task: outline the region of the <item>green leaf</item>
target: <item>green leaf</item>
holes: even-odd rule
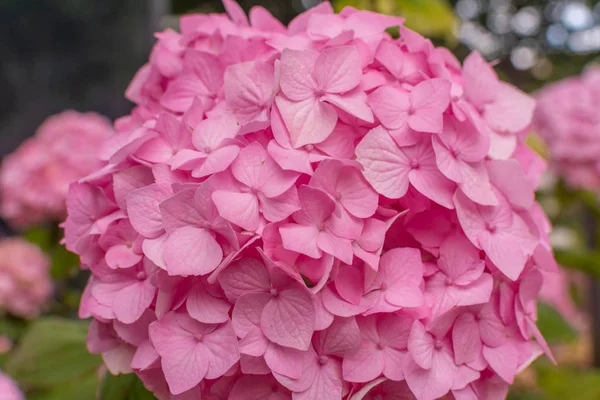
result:
[[[577,339],[577,334],[573,329],[561,316],[556,310],[542,303],[538,303],[538,318],[537,325],[540,330],[547,341],[553,343],[563,343],[572,342]]]
[[[555,257],[558,263],[563,266],[568,268],[575,269],[588,273],[600,279],[600,252],[594,251],[580,250],[575,249],[571,250],[555,250]]]
[[[337,12],[347,6],[351,6],[356,8],[374,11],[385,14],[402,16],[406,20],[405,25],[409,28],[414,30],[425,36],[445,39],[448,45],[456,44],[455,29],[458,24],[451,5],[447,0],[338,0],[333,2]]]
[[[52,257],[51,274],[54,279],[64,279],[78,272],[79,270],[79,257],[76,255],[70,252],[62,245],[57,245],[52,252]]]
[[[39,389],[49,389],[64,384],[77,381],[81,378],[97,371],[102,362],[98,355],[89,354],[86,346],[87,322],[55,318],[43,318],[32,323],[6,365],[6,372],[17,380],[26,390]]]
[[[116,376],[106,373],[100,386],[98,400],[153,400],[155,399],[154,395],[145,388],[141,380],[134,374],[120,375]]]
[[[40,226],[29,229],[23,233],[24,238],[32,243],[38,245],[43,251],[48,252],[52,248],[54,244],[53,237],[53,232],[51,228]]]
[[[456,39],[454,32],[457,22],[451,5],[445,0],[395,0],[400,15],[406,19],[405,25],[409,28],[429,37],[438,37],[446,39],[449,43],[455,43]]]
[[[28,400],[71,400],[94,399],[97,397],[98,384],[99,382],[97,371],[94,372],[78,379],[76,381],[65,383],[48,390],[38,391],[28,394]]]
[[[572,368],[558,368],[550,366],[540,366],[538,369],[538,384],[545,394],[544,398],[547,400],[562,400],[566,399],[581,400],[596,400],[600,399],[600,371],[596,370],[580,370]]]

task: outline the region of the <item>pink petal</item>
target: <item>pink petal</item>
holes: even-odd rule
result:
[[[361,163],[364,167],[363,174],[366,179],[373,187],[377,192],[389,198],[396,199],[405,195],[409,185],[410,161],[398,147],[387,131],[381,126],[370,131],[357,146],[356,151],[357,161]]]
[[[228,113],[224,113],[217,116],[206,119],[202,121],[196,126],[194,128],[192,135],[192,141],[197,150],[207,154],[221,146],[225,140],[234,138],[239,130],[239,126],[235,117]]]
[[[222,259],[223,255],[221,247],[207,230],[189,226],[178,229],[171,233],[165,244],[163,256],[167,266],[167,270],[170,275],[190,275],[194,276],[201,275],[205,275],[213,271],[219,264]]]
[[[286,49],[281,53],[280,68],[281,74],[280,83],[282,92],[293,101],[300,101],[312,96],[318,86],[313,77],[313,70],[319,54],[311,51],[301,51]]]
[[[115,305],[113,309],[118,320],[126,324],[130,324],[136,321],[141,317],[145,310],[149,308],[153,301],[156,293],[156,289],[149,280],[134,282],[116,293],[113,300]],[[127,307],[122,307],[123,304],[127,304]]]
[[[312,384],[307,390],[301,393],[295,393],[294,398],[298,400],[310,400],[318,398],[321,396],[328,399],[334,399],[341,398],[343,387],[339,365],[339,361],[330,358],[324,368],[319,368]]]
[[[303,150],[298,150],[289,148],[285,148],[279,145],[276,140],[272,140],[268,146],[269,153],[272,157],[282,169],[294,171],[311,175],[313,171],[310,162],[309,153]]]
[[[409,94],[396,86],[386,85],[377,89],[369,95],[368,102],[375,115],[386,128],[405,131],[408,125],[409,113],[410,105]]]
[[[169,313],[151,326],[150,335],[152,342],[158,353],[162,356],[161,363],[171,393],[176,394],[182,393],[192,388],[202,381],[206,375],[209,365],[209,361],[204,355],[204,346],[197,346],[196,340],[192,334],[184,330],[179,326],[174,313]]]
[[[173,194],[171,188],[166,185],[153,184],[149,186],[136,190],[127,195],[127,212],[131,223],[135,230],[147,238],[154,238],[160,235],[163,231],[163,226],[159,208],[159,204]]]
[[[429,369],[433,368],[435,348],[435,340],[431,334],[426,331],[422,323],[418,321],[415,321],[410,334],[408,342],[408,349],[412,357],[417,365],[422,368]]]
[[[335,287],[339,295],[345,300],[353,304],[358,305],[364,292],[364,282],[362,270],[353,266],[349,266],[342,269],[335,280]]]
[[[342,95],[336,94],[327,94],[322,97],[321,100],[327,102],[336,106],[344,111],[348,114],[367,122],[374,122],[373,114],[370,108],[367,104],[367,96],[361,88],[357,88]]]
[[[290,216],[293,213],[301,209],[301,208],[296,187],[292,185],[286,192],[276,197],[270,198],[260,195],[259,200],[261,210],[265,219],[271,222],[278,222],[283,220]]]
[[[229,310],[231,306],[228,302],[223,299],[212,296],[205,288],[202,284],[197,284],[188,295],[186,303],[186,309],[191,317],[203,323],[221,323],[229,320]]]
[[[249,355],[255,357],[260,357],[264,355],[269,345],[269,341],[259,329],[254,328],[249,332],[243,336],[239,343],[239,348],[241,354]]]
[[[185,75],[181,75],[170,83],[167,88],[167,89],[160,99],[160,104],[164,107],[175,112],[184,112],[190,107],[197,96],[201,96],[207,94],[207,89],[202,81],[192,74],[187,74]]]
[[[251,26],[262,31],[286,34],[288,29],[267,10],[263,7],[259,6],[255,6],[250,9],[249,16]]]
[[[200,166],[192,170],[192,176],[195,178],[202,178],[219,172],[226,171],[238,155],[240,150],[238,146],[231,145],[222,147],[211,152],[204,158]]]
[[[251,333],[257,331],[263,336],[262,332],[260,329],[260,321],[263,309],[270,300],[270,295],[266,293],[253,293],[249,292],[239,297],[235,304],[232,314],[232,325],[237,336],[242,338],[245,337]]]
[[[138,263],[142,258],[142,254],[137,254],[133,251],[132,247],[124,244],[120,245],[112,246],[106,253],[105,258],[108,265],[112,268],[128,268]]]
[[[314,331],[315,312],[312,300],[309,293],[304,290],[296,288],[291,288],[282,291],[272,298],[270,302],[265,306],[261,319],[261,327],[264,334],[272,341],[283,346],[304,350],[308,349],[312,335]]]
[[[249,24],[248,19],[244,11],[235,0],[223,0],[223,4],[225,8],[227,13],[234,23],[240,26],[248,26]]]
[[[323,253],[317,244],[317,240],[319,232],[317,228],[313,226],[306,226],[295,224],[288,224],[281,226],[279,230],[284,248],[288,250],[295,251],[313,258],[320,258]]]
[[[279,374],[292,379],[296,379],[301,378],[303,370],[304,360],[306,356],[306,352],[298,350],[293,348],[285,347],[273,343],[269,343],[267,350],[264,355],[265,361],[273,373]]]
[[[455,358],[457,364],[465,364],[477,360],[481,353],[482,349],[482,344],[479,332],[479,325],[472,313],[463,313],[456,320],[452,332],[453,347]]]
[[[511,344],[508,344],[494,348],[487,346],[483,346],[483,354],[491,369],[497,373],[502,379],[509,383],[513,383],[514,377],[517,371],[517,368],[519,356],[515,347]]]
[[[517,133],[525,129],[531,122],[536,103],[534,99],[530,96],[510,85],[505,83],[500,83],[498,90],[498,95],[494,102],[485,107],[484,118],[491,128],[502,133],[508,132]]]
[[[242,63],[230,66],[226,71],[224,80],[225,86],[225,98],[228,105],[234,110],[234,114],[237,118],[239,123],[243,125],[253,121],[261,114],[274,94],[274,87],[275,81],[273,65],[254,61]]]
[[[237,225],[250,232],[256,231],[260,225],[259,205],[258,200],[254,194],[250,193],[240,193],[218,190],[212,193],[212,198],[221,216],[227,220]]]
[[[407,384],[414,395],[420,400],[435,400],[445,395],[452,387],[456,370],[453,361],[449,355],[442,353],[441,355],[434,357],[431,369],[424,369],[413,362],[409,362],[406,368],[405,377]]]
[[[360,66],[359,54],[357,50],[354,46],[341,46],[327,48],[320,54],[315,63],[315,79],[318,86],[328,93],[340,93],[347,92],[356,87],[360,82],[362,74],[362,70]]]
[[[219,275],[218,280],[226,295],[232,302],[236,302],[241,295],[248,293],[265,292],[269,290],[270,286],[270,278],[266,267],[261,262],[249,258],[245,258],[233,263]]]
[[[254,142],[241,150],[239,155],[232,165],[232,172],[236,179],[251,188],[259,190],[268,197],[273,197],[281,195],[293,185],[299,175],[291,171],[283,171],[274,161],[267,152],[258,142]]]
[[[312,96],[298,102],[294,102],[282,97],[277,97],[276,102],[282,117],[289,131],[293,147],[296,148],[309,144],[313,144],[322,142],[332,133],[337,121],[337,113],[331,105],[322,102],[315,97]]]
[[[354,318],[342,318],[338,317],[326,331],[317,333],[314,343],[316,348],[319,349],[321,354],[332,355],[342,357],[353,354],[358,350],[361,343],[361,336],[359,328]]]
[[[344,379],[353,382],[357,382],[361,383],[368,382],[376,378],[383,373],[385,365],[385,357],[383,352],[377,349],[376,344],[369,340],[363,339],[360,349],[354,354],[343,358],[343,375]]]
[[[466,97],[476,105],[481,106],[491,102],[497,97],[499,85],[498,77],[493,69],[481,56],[478,52],[472,52],[464,61],[462,74],[465,84],[464,88]]]
[[[206,347],[205,356],[209,362],[208,370],[206,374],[206,379],[215,379],[221,377],[240,360],[240,356],[237,338],[232,328],[230,323],[226,323],[220,325],[209,334],[203,336],[202,342]]]
[[[347,264],[352,264],[353,256],[353,252],[352,245],[350,240],[341,238],[330,232],[323,231],[318,233],[316,243],[320,250],[332,255]]]

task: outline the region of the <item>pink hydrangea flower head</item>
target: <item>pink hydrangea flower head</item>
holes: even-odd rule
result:
[[[103,167],[70,187],[65,241],[92,273],[80,306],[80,316],[93,318],[87,344],[92,352],[101,353],[111,373],[135,372],[160,399],[234,399],[315,400],[501,398],[517,373],[548,348],[536,325],[535,299],[542,286],[542,273],[553,269],[547,222],[532,195],[544,165],[522,143],[533,114],[534,99],[499,80],[493,70],[477,53],[467,59],[464,69],[450,53],[400,25],[400,39],[393,39],[385,29],[403,24],[401,19],[347,7],[338,14],[324,1],[284,26],[261,7],[253,7],[248,17],[234,0],[225,0],[226,15],[192,15],[181,17],[181,32],[161,32],[149,62],[137,74],[126,94],[138,107],[117,123],[117,133],[102,146]]]
[[[50,261],[47,255],[36,246],[20,238],[8,238],[0,241],[0,313],[7,313],[24,318],[33,318],[39,314],[50,298],[53,287],[49,271]]]
[[[103,162],[97,158],[100,146],[113,134],[113,128],[107,119],[95,113],[80,113],[68,110],[49,118],[39,127],[34,136],[26,141],[14,152],[3,159],[0,175],[0,190],[2,194],[0,204],[0,215],[15,227],[20,229],[48,221],[61,221],[66,215],[65,201],[70,183],[86,176],[103,166]]]
[[[581,76],[567,78],[559,82],[548,85],[538,92],[537,97],[538,103],[535,114],[534,127],[545,142],[548,148],[551,168],[555,174],[565,179],[569,186],[597,191],[600,187],[600,165],[598,161],[600,150],[597,138],[600,133],[600,118],[595,110],[600,82],[600,68],[592,67],[584,72]]]
[[[0,371],[0,399],[5,400],[24,400],[25,398],[23,394],[19,388],[14,380],[5,374]]]

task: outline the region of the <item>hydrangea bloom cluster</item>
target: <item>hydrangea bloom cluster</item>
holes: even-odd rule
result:
[[[548,147],[551,162],[551,166],[556,174],[564,178],[569,185],[575,188],[598,190],[600,185],[600,116],[597,110],[597,105],[600,100],[600,68],[596,67],[586,70],[581,76],[568,78],[556,83],[545,86],[537,95],[538,102],[534,117],[534,127],[543,139]]]
[[[499,80],[491,67],[475,52],[461,65],[450,53],[402,26],[402,19],[349,8],[336,15],[327,1],[301,15],[285,27],[261,7],[252,8],[248,19],[236,2],[226,0],[227,15],[192,15],[181,18],[181,34],[170,30],[160,33],[149,63],[138,72],[126,94],[138,105],[131,115],[116,122],[118,134],[103,147],[103,168],[70,188],[65,241],[92,273],[80,308],[81,317],[93,317],[88,340],[90,351],[101,354],[112,373],[134,371],[160,399],[296,400],[386,398],[389,393],[419,399],[503,399],[516,373],[548,348],[536,325],[536,297],[542,285],[541,271],[556,269],[548,242],[549,223],[533,197],[543,163],[522,143],[536,104],[533,99]],[[400,39],[393,39],[385,29],[400,26]]]
[[[11,238],[0,241],[0,314],[7,313],[24,318],[32,318],[37,316],[51,295],[52,291],[52,283],[49,272],[50,262],[49,257],[38,247],[20,238]]]
[[[47,221],[62,221],[66,216],[65,201],[70,183],[90,174],[101,166],[96,154],[101,145],[113,132],[110,121],[99,115],[92,113],[84,114],[69,110],[49,118],[39,127],[34,137],[27,140],[13,153],[4,158],[0,172],[0,215],[13,226],[20,229]]]
[[[0,370],[0,400],[23,400],[25,399],[22,393],[14,381],[10,377],[6,375]]]

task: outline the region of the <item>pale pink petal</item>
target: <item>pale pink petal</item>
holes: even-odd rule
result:
[[[229,310],[231,306],[226,300],[212,296],[205,288],[202,284],[197,284],[188,295],[186,302],[186,309],[191,317],[203,323],[221,323],[229,320]]]
[[[307,356],[306,352],[292,348],[281,346],[270,342],[267,350],[264,355],[265,362],[274,373],[279,374],[292,379],[299,379],[302,375],[305,357]]]
[[[381,126],[370,131],[357,146],[356,151],[357,161],[361,163],[364,167],[363,174],[367,180],[377,192],[387,197],[395,199],[405,195],[409,185],[410,161],[398,147],[387,131]]]
[[[304,350],[308,349],[312,335],[314,331],[315,312],[312,300],[308,291],[297,288],[290,288],[274,294],[270,302],[264,307],[261,319],[261,327],[264,334],[272,341],[283,346]]]
[[[497,97],[499,85],[498,77],[493,69],[481,56],[478,52],[474,51],[464,60],[462,75],[465,82],[465,94],[475,105],[480,106],[490,103]]]
[[[383,373],[385,365],[385,357],[383,352],[377,349],[376,344],[369,340],[363,339],[359,350],[353,355],[343,358],[343,373],[344,379],[353,382],[368,382],[376,378]]]
[[[514,345],[510,344],[507,344],[502,346],[496,347],[483,346],[483,354],[491,369],[495,371],[498,375],[508,383],[512,383],[517,370],[519,355]]]
[[[170,234],[165,244],[163,255],[167,268],[168,273],[171,275],[197,276],[198,275],[205,275],[211,272],[218,266],[221,261],[223,256],[222,249],[210,233],[206,230],[189,226],[178,229]]]
[[[282,97],[277,97],[276,102],[282,117],[289,131],[292,144],[294,148],[298,148],[308,144],[314,144],[322,142],[332,133],[337,121],[337,113],[331,105],[322,102],[315,97],[312,96],[298,102],[294,102]]]
[[[225,293],[230,300],[236,302],[241,295],[248,293],[267,292],[270,287],[270,279],[269,274],[265,266],[257,260],[249,258],[244,258],[233,263],[219,275],[218,280]]]
[[[221,190],[218,190],[212,193],[212,198],[221,216],[227,220],[239,226],[248,231],[254,232],[259,228],[260,224],[259,205],[257,197],[251,193],[239,193]]]
[[[319,232],[317,228],[313,226],[306,226],[295,224],[287,224],[280,227],[279,231],[282,239],[283,247],[288,250],[295,251],[313,258],[320,258],[323,254],[317,243]]]
[[[322,97],[321,100],[327,102],[336,106],[344,111],[348,114],[367,122],[374,122],[373,114],[370,108],[367,104],[367,95],[361,88],[357,88],[342,95],[336,94],[327,94]]]
[[[127,207],[127,211],[131,224],[138,233],[148,238],[154,238],[160,235],[163,231],[163,227],[162,220],[159,208],[160,203],[173,195],[171,188],[166,185],[153,184],[149,186],[135,190],[126,196]]]
[[[347,239],[340,238],[332,233],[323,231],[318,233],[316,242],[318,247],[323,251],[334,256],[347,264],[352,264],[353,256],[353,251],[351,241]]]
[[[397,87],[390,85],[386,85],[377,89],[369,95],[368,102],[376,116],[386,128],[405,131],[408,125],[410,102],[408,93]]]
[[[301,51],[286,49],[282,52],[280,63],[281,74],[280,83],[282,92],[290,99],[294,101],[300,101],[312,96],[318,86],[313,77],[313,70],[319,54],[311,51]]]
[[[234,145],[231,145],[222,147],[211,152],[204,158],[200,166],[192,170],[192,176],[195,178],[201,178],[220,172],[227,170],[238,155],[240,150],[238,146]]]
[[[465,364],[477,360],[481,354],[482,348],[482,344],[479,332],[479,324],[472,313],[464,313],[457,318],[452,331],[453,347],[455,358],[457,364]]]
[[[498,95],[494,102],[485,107],[484,118],[491,128],[502,133],[508,132],[513,133],[517,133],[525,129],[531,122],[536,103],[534,99],[530,96],[510,85],[502,82],[498,89]]]
[[[270,198],[260,195],[259,200],[262,214],[269,222],[278,222],[283,220],[290,216],[293,213],[301,209],[297,190],[295,186],[292,186],[284,193],[276,197]]]

